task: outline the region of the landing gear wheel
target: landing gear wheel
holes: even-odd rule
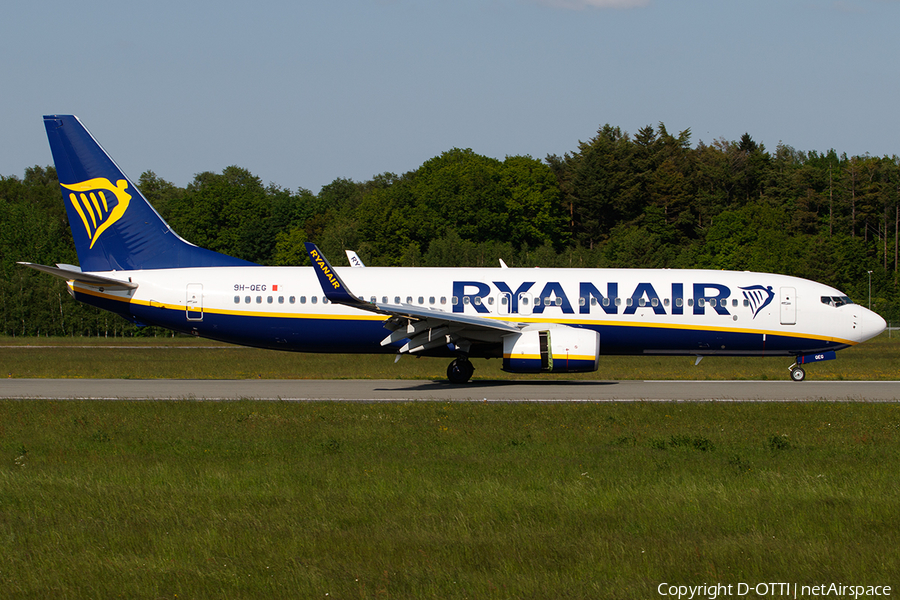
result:
[[[464,358],[457,358],[450,363],[447,370],[447,377],[450,383],[455,384],[463,384],[468,382],[471,378],[474,372],[474,367],[468,359]]]
[[[804,380],[806,375],[805,371],[800,367],[793,367],[790,372],[790,376],[793,381],[799,382]]]

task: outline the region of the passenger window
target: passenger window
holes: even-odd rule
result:
[[[272,296],[268,296],[267,298],[267,302],[268,304],[272,304],[274,300]]]
[[[295,304],[295,302],[296,298],[294,296],[290,296],[289,301],[290,304]]]
[[[310,298],[312,304],[316,304],[318,300],[318,297],[314,296]]]
[[[256,302],[257,304],[261,304],[262,302],[262,298],[261,296],[257,296],[256,298]]]
[[[245,303],[247,303],[247,304],[251,303],[251,298],[250,296],[246,296],[245,299]]]
[[[399,296],[395,296],[394,299],[394,304],[400,304],[401,300]]]
[[[441,297],[440,302],[443,306],[444,305],[448,302],[447,301],[446,297]]]
[[[436,300],[434,296],[430,296],[432,297],[429,297],[429,303],[430,305],[434,305],[436,302]]]
[[[301,296],[300,299],[300,303],[302,304],[306,304],[306,298],[305,296]]]
[[[382,298],[382,302],[383,304],[387,304],[388,302],[388,297],[384,296]]]
[[[679,297],[680,298],[676,298],[675,305],[677,307],[683,307],[683,299]]]
[[[278,298],[278,302],[279,304],[283,304],[284,302],[284,298],[283,296],[279,296]]]
[[[234,298],[234,302],[235,304],[239,304],[240,302],[240,298],[239,296],[235,296]]]
[[[418,303],[419,305],[423,305],[424,303],[424,297],[420,296],[419,298],[418,296]]]

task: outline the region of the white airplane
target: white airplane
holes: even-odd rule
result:
[[[791,379],[804,380],[804,364],[836,358],[835,351],[866,341],[884,331],[886,323],[879,315],[858,305],[837,289],[807,280],[775,274],[703,270],[595,269],[536,269],[502,268],[333,268],[314,244],[306,244],[312,267],[265,267],[194,246],[174,233],[74,115],[44,116],[44,120],[80,264],[49,266],[21,263],[67,280],[69,291],[78,300],[113,312],[137,324],[147,324],[237,344],[290,351],[342,353],[386,353],[452,357],[447,373],[451,383],[466,383],[473,375],[472,357],[501,358],[504,371],[523,373],[595,371],[604,354],[723,356],[792,356]]]

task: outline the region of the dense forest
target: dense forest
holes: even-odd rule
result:
[[[136,185],[177,233],[195,244],[265,265],[307,265],[302,242],[315,241],[335,264],[346,264],[343,249],[355,249],[369,266],[498,266],[500,257],[510,266],[698,268],[765,271],[804,277],[835,286],[892,321],[900,320],[900,277],[898,273],[898,235],[900,228],[900,158],[799,151],[782,143],[772,153],[745,133],[740,140],[692,144],[690,129],[673,136],[663,125],[643,127],[634,136],[608,124],[570,153],[540,160],[527,156],[508,156],[503,161],[454,148],[402,175],[383,173],[364,183],[338,178],[315,194],[303,188],[295,192],[264,182],[245,169],[232,165],[219,173],[201,172],[183,189],[146,171]],[[77,303],[69,297],[61,281],[14,264],[18,261],[78,264],[54,168],[28,168],[23,177],[0,176],[0,333],[7,335],[148,335],[156,332],[137,329],[120,318]]]

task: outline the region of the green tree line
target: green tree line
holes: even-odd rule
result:
[[[527,156],[509,156],[502,160],[481,156],[469,149],[451,149],[404,174],[383,173],[364,183],[338,177],[315,194],[305,189],[292,191],[264,182],[244,168],[229,166],[220,173],[202,172],[183,189],[147,170],[136,184],[169,224],[185,239],[204,247],[265,265],[306,265],[303,241],[315,241],[335,264],[346,264],[343,249],[355,249],[369,266],[497,266],[500,258],[511,266],[697,268],[765,271],[804,277],[836,286],[861,304],[870,304],[888,320],[900,320],[900,158],[799,151],[781,143],[772,153],[745,133],[740,140],[692,144],[690,129],[673,135],[662,125],[644,127],[633,135],[607,124],[569,153],[540,160]],[[62,282],[14,264],[18,261],[78,264],[54,168],[34,166],[20,177],[0,176],[0,332],[5,335],[156,335],[152,328],[139,330],[117,317],[71,301]]]

